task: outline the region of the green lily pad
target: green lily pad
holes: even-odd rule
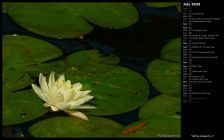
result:
[[[96,115],[106,115],[119,114],[127,112],[133,110],[137,108],[146,102],[149,94],[149,86],[146,80],[139,74],[127,68],[118,66],[114,63],[116,59],[113,57],[100,57],[103,56],[99,54],[94,50],[83,51],[75,52],[69,59],[65,59],[67,67],[65,71],[65,77],[73,83],[79,82],[83,84],[83,90],[92,90],[91,95],[94,95],[94,100],[91,101],[92,104],[98,108],[90,110],[87,114]],[[102,73],[95,73],[99,68]],[[92,57],[85,57],[89,54]],[[88,66],[90,60],[92,64]],[[76,63],[76,60],[79,60],[79,63]],[[92,62],[91,58],[94,58]],[[111,64],[113,61],[114,65]]]
[[[181,12],[181,5],[178,5],[177,8],[178,12]]]
[[[157,59],[156,59],[149,64],[147,70],[147,76],[154,87],[159,91],[164,94],[171,95],[171,96],[180,97],[181,89],[181,68],[180,63],[173,62]]]
[[[23,3],[11,3],[7,4],[7,14],[17,23],[23,27],[30,31],[44,36],[58,38],[70,38],[79,37],[87,34],[93,30],[93,28],[89,22],[107,28],[115,29],[119,29],[128,27],[133,24],[138,20],[138,13],[136,9],[132,3],[110,2],[102,2],[98,3],[94,2],[85,3],[87,2],[65,3],[40,3],[42,2],[34,3]]]
[[[161,8],[172,7],[176,6],[178,11],[180,12],[181,8],[181,3],[179,2],[146,2],[146,5],[150,7]]]
[[[48,73],[53,70],[58,72],[64,70],[65,65],[63,60],[58,60],[47,62],[50,60],[55,59],[62,56],[62,52],[57,48],[49,43],[41,40],[26,36],[16,35],[4,35],[3,38],[3,125],[10,125],[17,124],[29,121],[39,117],[48,111],[43,107],[42,102],[33,90],[21,90],[24,88],[30,86],[30,84],[34,82],[34,77],[38,77],[39,73]],[[17,90],[21,91],[13,92]]]
[[[33,90],[25,90],[16,92],[12,92],[8,91],[5,90],[3,96],[3,120],[3,125],[12,125],[26,122],[37,118],[41,116],[47,112],[48,110],[44,107],[42,102],[40,99]]]
[[[104,118],[99,117],[89,116],[89,121],[85,121],[78,119],[74,117],[55,117],[44,120],[39,122],[35,124],[29,128],[30,133],[35,137],[43,137],[54,138],[58,137],[75,138],[94,138],[111,137],[122,127],[121,125],[111,120]]]
[[[140,109],[139,113],[139,117],[142,119],[148,119],[152,117],[159,116],[173,116],[177,115],[178,111],[180,113],[181,104],[180,99],[181,98],[177,98],[165,95],[160,95],[150,100]]]
[[[78,53],[74,53],[65,58],[66,64],[66,66],[73,68],[75,70],[82,71],[80,72],[90,73],[94,74],[101,73],[109,71],[115,67],[119,62],[119,58],[113,55],[105,56],[102,55],[104,54],[100,54],[97,50],[91,50],[87,51],[81,51]]]
[[[177,6],[181,4],[180,2],[146,2],[146,5],[150,7],[154,7],[158,8],[167,7]]]
[[[35,81],[26,73],[22,73],[24,72],[14,70],[7,68],[3,68],[3,87],[4,89],[8,89],[13,91],[21,89],[26,87]],[[4,95],[4,92],[3,93]]]
[[[179,138],[181,133],[181,119],[177,116],[170,116],[168,117],[157,117],[151,118],[147,120],[142,120],[131,124],[123,128],[116,136],[116,137],[125,138],[129,138],[127,137],[134,138]],[[138,128],[134,131],[130,131],[133,128]],[[140,126],[142,127],[139,128],[137,127]],[[142,123],[144,125],[141,126]],[[129,133],[128,131],[129,130]]]
[[[178,38],[171,41],[165,45],[161,52],[161,59],[157,59],[153,61],[148,65],[147,72],[147,76],[154,87],[159,91],[164,94],[170,95],[176,97],[180,97],[181,89],[181,68],[180,64],[181,60],[181,42],[180,38]]]
[[[176,39],[175,39],[171,41],[165,45],[161,52],[161,59],[163,59],[172,61],[179,62],[180,64],[181,60],[181,40],[182,39],[178,38]]]
[[[5,13],[6,13],[6,3],[4,2],[2,2],[2,12]]]
[[[2,88],[6,88],[12,91],[16,90],[21,89],[31,84],[33,81],[31,77],[37,77],[41,71],[43,73],[48,73],[53,70],[57,72],[64,70],[65,66],[64,61],[62,60],[56,60],[51,62],[49,61],[58,58],[62,56],[62,51],[51,44],[45,41],[30,37],[26,36],[18,35],[13,36],[11,35],[4,35],[3,38],[3,79],[5,86]]]

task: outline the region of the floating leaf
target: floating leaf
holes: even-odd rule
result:
[[[32,135],[36,137],[53,138],[59,137],[72,138],[93,138],[112,137],[121,127],[121,125],[111,120],[105,118],[89,116],[89,121],[85,121],[78,119],[74,117],[55,117],[40,121],[32,126],[31,126],[29,130]]]
[[[5,68],[4,66],[3,71],[3,88],[14,91],[17,90],[27,87],[31,83],[34,81],[27,73],[22,73],[24,72],[13,70],[15,69]]]
[[[180,64],[181,60],[181,42],[180,38],[176,38],[178,39],[175,39],[171,41],[165,45],[161,52],[161,59],[163,59],[171,61],[179,62]]]
[[[3,38],[3,125],[9,125],[21,123],[37,118],[48,111],[43,107],[42,102],[36,94],[31,90],[22,90],[22,89],[31,85],[34,81],[33,77],[37,77],[41,71],[43,73],[48,73],[53,70],[60,71],[64,70],[65,66],[63,60],[58,60],[47,62],[50,60],[55,59],[62,56],[62,52],[57,48],[49,43],[41,40],[26,36],[16,35],[15,36],[9,35],[4,35]]]
[[[166,94],[177,97],[180,97],[181,87],[181,68],[180,63],[171,62],[163,60],[156,59],[149,64],[147,70],[147,76],[154,87],[159,91],[164,94]]]
[[[181,10],[181,3],[179,2],[146,2],[146,5],[150,7],[161,8],[172,7],[176,6],[178,11],[180,12]]]
[[[46,113],[48,110],[44,107],[42,102],[33,90],[25,90],[16,92],[12,92],[8,91],[5,90],[3,96],[3,125],[10,125],[17,124],[29,121],[39,117]]]
[[[26,36],[18,35],[14,36],[10,35],[4,35],[3,38],[3,67],[4,65],[3,72],[3,79],[5,86],[2,88],[7,88],[10,90],[16,90],[21,89],[31,84],[33,80],[31,79],[32,75],[33,77],[38,76],[40,72],[44,73],[48,73],[53,70],[58,71],[62,71],[65,67],[63,60],[56,60],[51,62],[49,61],[58,58],[62,56],[62,51],[57,48],[53,45],[45,41],[30,37]]]
[[[178,12],[181,12],[181,5],[178,5],[177,8]]]
[[[147,72],[147,76],[152,84],[156,89],[162,93],[177,97],[180,97],[181,87],[181,68],[180,64],[181,48],[181,43],[180,38],[178,38],[171,41],[165,45],[161,52],[161,59],[157,59],[153,61],[148,65]]]
[[[76,52],[65,59],[67,67],[65,71],[65,77],[69,78],[73,82],[79,82],[83,84],[83,90],[87,89],[92,91],[90,94],[94,96],[94,100],[91,101],[92,104],[98,108],[88,111],[87,114],[96,115],[107,115],[118,114],[130,111],[135,109],[140,106],[146,102],[149,94],[149,89],[147,81],[139,74],[127,68],[118,66],[115,65],[115,62],[120,62],[115,58],[110,56],[108,57],[104,57],[95,50],[89,50],[83,51]],[[96,74],[98,70],[101,72]],[[78,62],[75,60],[79,60]]]
[[[2,12],[5,13],[6,13],[6,3],[4,2],[2,2]]]
[[[87,73],[98,74],[96,73],[101,73],[109,71],[115,67],[119,62],[119,58],[113,55],[107,56],[103,56],[103,54],[101,54],[96,50],[92,50],[88,51],[81,51],[78,53],[74,53],[65,58],[66,64],[66,66],[71,67],[76,70]]]
[[[146,5],[150,7],[159,7],[157,8],[168,7],[177,6],[181,4],[180,2],[146,2]]]
[[[131,3],[111,2],[102,2],[98,3],[94,2],[85,3],[87,2],[65,3],[40,3],[42,2],[34,3],[23,3],[11,3],[7,4],[7,14],[17,23],[28,30],[35,33],[49,37],[60,38],[70,38],[79,37],[87,34],[93,30],[93,28],[89,22],[107,28],[118,29],[125,28],[135,23],[138,19],[138,13],[135,7]]]
[[[139,117],[142,119],[150,119],[151,117],[160,116],[173,116],[178,114],[176,113],[180,113],[180,107],[181,103],[180,102],[180,98],[177,98],[169,96],[164,95],[160,95],[150,100],[140,109],[139,113]]]
[[[167,117],[154,117],[147,120],[146,120],[135,122],[123,128],[116,136],[116,137],[120,137],[125,138],[125,137],[136,138],[149,138],[170,137],[168,138],[175,137],[180,137],[181,131],[181,119],[177,116],[171,116]],[[146,125],[143,125],[139,128],[134,131],[131,130],[135,130],[132,128],[137,128],[141,124],[143,123]]]

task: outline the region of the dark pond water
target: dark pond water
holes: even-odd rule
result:
[[[116,54],[121,60],[119,65],[129,68],[139,73],[146,78],[146,69],[148,64],[154,59],[160,57],[160,52],[163,46],[169,41],[180,36],[181,27],[180,20],[180,16],[176,9],[174,8],[158,9],[146,7],[143,3],[135,3],[135,7],[136,6],[141,16],[138,22],[133,26],[126,29],[119,30],[103,29],[95,25],[93,25],[95,29],[94,31],[87,35],[82,40],[78,39],[54,39],[41,36],[32,33],[22,28],[12,21],[7,15],[3,14],[3,34],[19,34],[26,35],[42,39],[50,42],[60,48],[64,53],[66,55],[78,50],[95,49],[99,50],[106,55],[110,53]],[[50,113],[46,114],[42,117],[24,124],[7,127],[3,127],[3,137],[31,137],[28,131],[29,126],[36,122],[45,118],[51,117],[53,115],[65,115],[59,112],[57,113]],[[138,116],[138,108],[136,110],[122,114],[118,115],[104,116],[118,122],[123,125],[126,125],[139,119]],[[157,90],[150,86],[151,93],[149,98],[152,98],[160,94]]]

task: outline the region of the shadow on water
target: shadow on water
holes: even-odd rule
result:
[[[96,30],[85,36],[83,40],[77,39],[56,39],[44,37],[30,32],[22,28],[11,20],[7,15],[3,14],[3,34],[19,34],[26,35],[42,39],[48,41],[57,46],[67,55],[75,51],[89,49],[97,49],[106,54],[113,53],[118,56],[121,60],[119,65],[124,66],[133,70],[139,73],[147,79],[146,74],[146,69],[149,63],[153,60],[160,57],[160,52],[163,46],[170,40],[176,38],[180,36],[181,26],[180,22],[179,15],[175,8],[163,9],[158,10],[158,9],[146,7],[143,3],[135,3],[135,5],[138,10],[141,17],[140,17],[138,22],[132,26],[126,29],[119,30],[105,29],[92,24]],[[7,127],[3,127],[3,137],[9,137],[13,135],[17,137],[31,137],[28,131],[30,125],[43,119],[57,115],[65,115],[62,113],[47,113],[42,117],[26,123],[19,125],[11,126]],[[131,124],[129,123],[139,120],[138,114],[139,108],[134,110],[123,114],[106,116],[105,117],[112,119],[123,125]],[[149,99],[153,98],[160,94],[157,90],[150,86],[150,96]]]

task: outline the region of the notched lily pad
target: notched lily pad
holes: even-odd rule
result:
[[[99,117],[89,116],[89,121],[85,121],[78,119],[74,117],[55,117],[40,121],[29,128],[30,133],[35,137],[43,137],[54,138],[58,137],[75,138],[100,138],[111,137],[121,129],[121,125],[111,120]]]
[[[97,109],[92,110],[88,113],[90,114],[97,115],[104,115],[119,114],[127,112],[133,110],[137,108],[146,102],[149,94],[149,90],[147,81],[140,75],[137,73],[126,68],[117,66],[116,68],[111,71],[110,72],[95,76],[92,77],[94,81],[98,81],[90,88],[92,91],[92,95],[94,95],[95,99],[92,103],[97,105]]]
[[[3,59],[4,65],[13,68],[17,69],[17,67],[22,67],[21,65],[26,65],[23,67],[28,67],[30,65],[37,65],[42,63],[43,62],[51,60],[59,57],[62,56],[62,51],[53,45],[45,41],[38,39],[26,36],[18,35],[4,35],[3,38]]]
[[[146,120],[142,120],[131,124],[123,128],[116,136],[116,137],[123,138],[128,138],[126,137],[135,138],[179,138],[181,133],[181,119],[177,116],[169,116],[167,117],[154,117],[150,119]]]
[[[159,91],[164,94],[166,94],[177,97],[180,97],[181,89],[181,63],[180,65],[181,57],[181,42],[180,38],[178,38],[171,41],[165,45],[161,52],[161,59],[157,59],[153,61],[148,65],[147,72],[147,76],[154,87]]]
[[[51,44],[45,41],[30,37],[26,36],[18,35],[13,36],[11,35],[4,35],[3,38],[3,80],[5,84],[8,86],[2,88],[7,88],[12,91],[16,90],[21,89],[31,84],[33,80],[30,78],[38,76],[40,72],[44,73],[48,73],[53,70],[57,72],[64,70],[65,66],[63,60],[58,60],[50,62],[47,61],[58,58],[62,56],[62,51]]]
[[[161,52],[161,59],[163,59],[171,61],[179,62],[180,64],[181,60],[181,40],[182,39],[178,38],[176,39],[175,39],[171,41],[165,45]]]
[[[55,59],[62,56],[62,51],[57,48],[53,45],[45,41],[26,36],[18,35],[4,35],[3,38],[3,125],[9,125],[22,123],[39,117],[48,111],[43,107],[42,102],[33,90],[23,90],[24,88],[28,88],[34,82],[34,78],[38,77],[39,73],[48,73],[52,71],[52,70],[58,72],[64,70],[65,65],[63,60],[50,61],[51,59]]]
[[[4,66],[3,71],[3,88],[6,89],[13,91],[15,91],[26,87],[31,84],[34,80],[26,73],[20,72],[22,71],[17,71],[13,69],[5,68]],[[4,92],[3,93],[4,95]]]
[[[18,24],[32,32],[49,37],[60,38],[70,38],[79,37],[87,34],[93,30],[93,27],[88,23],[90,22],[99,26],[107,28],[118,29],[125,28],[135,23],[138,19],[138,13],[135,7],[131,3],[117,2],[99,2],[101,3],[92,2],[60,3],[40,3],[42,2],[34,3],[24,3],[11,3],[7,4],[7,14]]]
[[[139,117],[142,119],[150,119],[151,117],[160,116],[173,116],[178,115],[179,112],[180,114],[180,104],[181,106],[180,98],[173,97],[165,95],[160,95],[150,100],[140,109],[139,113]]]
[[[77,70],[81,72],[94,74],[106,72],[112,70],[119,62],[119,58],[113,55],[105,56],[98,51],[96,50],[89,50],[87,51],[79,51],[79,53],[74,53],[65,58],[66,66],[70,67],[74,70]]]
[[[171,62],[163,60],[157,59],[156,59],[149,64],[147,70],[147,76],[154,87],[159,91],[164,94],[171,95],[171,96],[180,97],[181,89],[181,68],[180,63]]]
[[[146,80],[139,74],[127,68],[115,65],[118,59],[113,57],[102,57],[94,50],[89,50],[85,51],[80,51],[75,53],[71,55],[72,57],[68,56],[69,59],[65,59],[67,66],[65,72],[65,77],[69,79],[74,83],[79,82],[83,84],[84,90],[92,90],[91,94],[94,96],[94,100],[91,101],[91,103],[98,108],[90,110],[87,114],[96,115],[106,115],[119,114],[133,110],[140,106],[146,102],[149,94],[149,86]],[[99,68],[100,73],[94,74]],[[91,53],[89,57],[86,54]],[[90,68],[94,66],[96,68]]]
[[[5,90],[3,96],[3,125],[12,125],[26,122],[32,120],[41,116],[47,112],[48,110],[44,107],[42,102],[33,90],[24,90],[16,92],[12,92]]]

